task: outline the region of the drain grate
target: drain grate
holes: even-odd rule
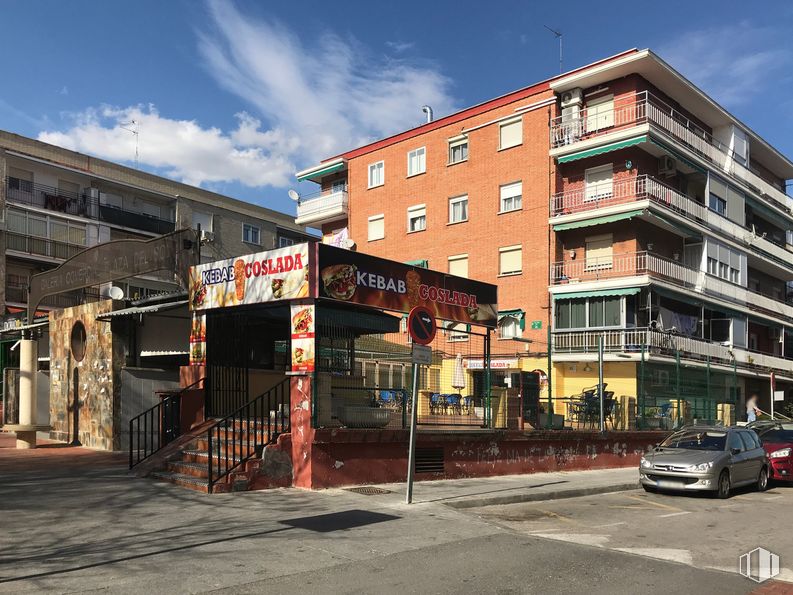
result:
[[[391,493],[391,491],[386,489],[370,486],[360,486],[362,487],[348,488],[345,490],[355,493],[365,495],[381,495]]]
[[[416,455],[415,466],[414,468],[416,473],[444,473],[444,448],[416,448]]]

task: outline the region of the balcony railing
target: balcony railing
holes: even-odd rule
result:
[[[117,207],[99,203],[98,199],[83,193],[72,192],[53,187],[37,184],[9,176],[6,183],[8,201],[66,214],[101,220],[108,223],[159,234],[169,233],[175,229],[174,222],[166,219]]]
[[[623,129],[645,124],[660,128],[663,132],[715,165],[723,172],[731,174],[779,208],[788,211],[786,193],[734,159],[734,151],[682,114],[649,92],[645,91],[628,97],[620,98],[612,110],[599,110],[595,115],[588,115],[585,107],[581,116],[568,119],[564,116],[553,119],[551,127],[551,148],[554,149]]]
[[[648,175],[639,176],[618,180],[610,184],[602,184],[565,191],[552,196],[550,206],[551,216],[560,216],[591,211],[615,205],[650,200],[656,205],[684,216],[731,237],[747,243],[788,267],[793,261],[793,251],[749,230],[724,216],[674,189],[662,182]]]
[[[317,223],[325,221],[330,221],[342,218],[347,215],[348,209],[348,194],[346,187],[343,189],[329,190],[307,196],[301,197],[297,207],[297,214],[296,223],[301,224]]]
[[[39,305],[44,307],[65,308],[75,306],[84,303],[97,301],[100,297],[99,292],[96,288],[88,288],[75,292],[71,292],[45,297]],[[6,294],[5,299],[7,303],[10,302],[23,304],[27,304],[28,300],[28,287],[16,284],[10,284],[6,286]]]
[[[87,247],[83,245],[76,245],[44,238],[17,233],[9,232],[6,235],[6,249],[32,255],[64,260],[70,258]]]
[[[557,354],[597,353],[599,338],[603,337],[605,353],[616,353],[639,354],[643,348],[648,355],[664,355],[672,357],[678,352],[690,358],[743,367],[783,370],[789,372],[793,371],[793,359],[754,352],[717,342],[643,328],[628,329],[598,330],[584,331],[555,331],[552,335],[552,350]]]
[[[727,281],[701,271],[687,267],[677,261],[643,251],[641,252],[617,254],[607,257],[572,260],[553,263],[551,267],[551,285],[599,281],[609,279],[646,275],[711,297],[741,304],[754,311],[776,317],[783,317],[793,321],[793,306],[782,300],[759,293],[750,291],[744,287]]]

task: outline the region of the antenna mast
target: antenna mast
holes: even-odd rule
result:
[[[132,120],[128,122],[121,122],[120,126],[122,129],[132,133],[135,137],[135,148],[134,163],[135,169],[139,169],[139,124],[136,120]]]
[[[563,71],[563,57],[562,32],[551,28],[546,25],[543,26],[550,31],[559,41],[559,69],[560,75]]]

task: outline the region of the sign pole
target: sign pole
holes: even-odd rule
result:
[[[604,336],[602,332],[598,338],[598,375],[599,411],[599,428],[601,433],[605,432],[604,421],[604,364],[603,360],[604,356]]]
[[[411,416],[408,461],[406,500],[407,505],[412,503],[413,485],[415,470],[415,454],[416,442],[417,420],[418,396],[418,378],[419,366],[415,362],[412,366],[413,372],[411,407]]]
[[[774,409],[775,393],[775,373],[772,371],[770,374],[770,393],[771,397],[770,402],[770,416],[773,421],[775,417]]]

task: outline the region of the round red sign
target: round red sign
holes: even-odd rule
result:
[[[437,329],[436,321],[429,309],[422,306],[415,306],[410,312],[408,317],[407,326],[409,334],[414,342],[421,345],[428,345],[434,340]]]

